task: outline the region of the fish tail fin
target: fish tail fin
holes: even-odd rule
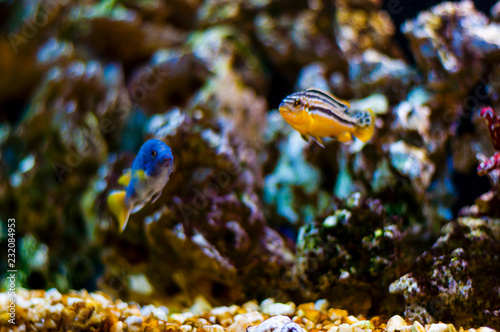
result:
[[[353,134],[356,137],[365,143],[369,141],[373,135],[374,131],[374,125],[366,127],[361,127],[357,128]]]
[[[370,109],[364,111],[357,111],[353,112],[352,116],[356,119],[358,123],[358,127],[356,129],[353,133],[353,135],[365,143],[370,140],[374,133],[375,113]]]
[[[107,199],[108,205],[111,211],[115,216],[119,222],[119,226],[120,232],[123,232],[127,224],[130,214],[130,210],[125,202],[125,198],[126,192],[122,190],[120,191],[115,191],[111,192]]]

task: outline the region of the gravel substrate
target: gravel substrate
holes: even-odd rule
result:
[[[63,330],[78,331],[157,331],[184,332],[354,332],[373,331],[384,332],[465,332],[464,328],[442,323],[421,325],[418,321],[408,322],[398,315],[386,320],[380,317],[368,318],[350,315],[346,310],[330,308],[328,302],[324,300],[298,305],[291,303],[276,303],[271,299],[263,301],[260,305],[254,300],[239,306],[220,307],[212,308],[201,299],[188,311],[180,313],[171,313],[167,307],[150,305],[142,306],[111,299],[108,295],[100,292],[73,291],[65,295],[60,294],[56,289],[46,290],[19,290],[17,294],[15,313],[15,325],[8,321],[12,319],[8,306],[11,297],[6,293],[0,293],[0,331],[43,331],[48,330],[59,331]],[[467,332],[495,332],[490,327],[479,327],[478,329],[470,328]]]

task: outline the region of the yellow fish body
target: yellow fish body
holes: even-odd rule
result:
[[[369,109],[365,111],[358,110],[356,111],[350,110],[348,102],[341,101],[322,91],[315,89],[308,89],[308,90],[294,93],[286,97],[279,106],[280,113],[287,123],[300,133],[305,140],[311,138],[317,142],[320,146],[324,147],[321,137],[335,137],[341,142],[349,142],[353,135],[364,142],[370,140],[374,132],[374,113]]]

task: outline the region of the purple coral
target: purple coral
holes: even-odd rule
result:
[[[485,118],[488,124],[488,126],[493,145],[496,150],[500,150],[500,120],[494,111],[491,107],[484,107],[480,113],[481,117]],[[477,170],[479,175],[482,176],[489,173],[494,169],[500,167],[500,152],[496,152],[494,155],[479,165]]]

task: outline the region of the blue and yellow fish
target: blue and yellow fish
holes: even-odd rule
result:
[[[341,142],[349,142],[353,135],[364,142],[370,140],[374,132],[374,113],[369,109],[365,111],[359,110],[351,110],[349,103],[339,100],[324,92],[316,89],[308,89],[308,90],[294,93],[286,97],[279,106],[280,113],[287,123],[300,133],[303,138],[307,141],[311,138],[321,146],[324,147],[321,137],[334,137]]]
[[[122,175],[118,182],[126,187],[126,190],[112,191],[108,198],[108,205],[110,209],[119,221],[120,230],[123,231],[127,224],[130,214],[139,211],[146,203],[156,201],[160,196],[164,187],[168,181],[173,168],[173,157],[171,149],[167,144],[157,139],[150,139],[142,145],[132,165],[131,170]]]

